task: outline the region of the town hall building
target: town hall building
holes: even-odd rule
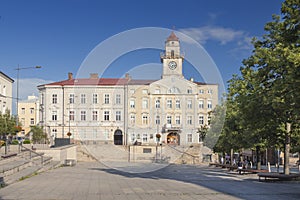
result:
[[[180,42],[178,37],[172,32],[165,42],[165,52],[160,57],[162,64],[162,75],[160,80],[144,80],[132,79],[129,74],[122,78],[99,78],[98,74],[92,73],[89,78],[74,78],[70,72],[67,80],[47,84],[38,86],[40,97],[40,122],[51,141],[53,138],[66,138],[70,136],[73,139],[78,141],[109,142],[116,145],[149,144],[166,143],[178,145],[188,145],[194,143],[199,143],[199,134],[197,131],[199,127],[210,124],[210,113],[218,103],[218,84],[213,84],[196,82],[192,80],[187,80],[183,75],[183,66],[184,58],[180,50]]]

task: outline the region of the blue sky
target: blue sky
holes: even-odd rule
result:
[[[43,69],[20,70],[21,89],[20,97],[24,98],[31,93],[37,94],[36,85],[51,81],[66,80],[68,72],[76,73],[87,56],[98,44],[115,35],[128,30],[143,27],[158,27],[172,29],[187,34],[201,44],[216,64],[225,83],[234,74],[239,73],[241,61],[249,56],[252,50],[250,39],[255,36],[260,37],[264,32],[263,28],[266,22],[272,21],[272,14],[280,14],[281,0],[251,0],[246,1],[236,0],[191,0],[179,1],[159,0],[145,1],[137,0],[119,1],[111,0],[107,1],[85,0],[0,0],[0,70],[13,78],[17,77],[15,67],[27,67],[41,65]],[[159,50],[145,50],[133,52],[113,62],[112,66],[129,68],[150,63],[160,64]],[[104,74],[107,77],[116,77],[124,75],[113,69]],[[190,77],[193,71],[185,70],[185,77]],[[165,41],[161,41],[162,48]]]

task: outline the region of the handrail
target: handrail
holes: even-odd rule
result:
[[[179,152],[190,156],[194,158],[198,157],[196,156],[195,156],[184,151],[182,151],[178,149],[177,149],[174,147],[168,144],[165,145]]]
[[[174,150],[183,154],[185,154],[192,157],[193,161],[193,164],[195,164],[195,160],[197,156],[195,156],[184,151],[182,151],[178,149],[177,149],[174,147],[168,144],[165,145],[169,147],[172,149],[174,149]]]
[[[42,166],[43,164],[44,159],[43,154],[39,153],[36,152],[31,149],[26,147],[21,144],[21,148],[23,148],[30,152],[30,160],[32,158],[31,153],[37,154],[36,155],[41,157],[41,162]]]

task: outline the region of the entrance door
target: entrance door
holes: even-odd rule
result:
[[[114,136],[114,144],[117,145],[123,145],[123,138],[122,131],[118,129],[118,130],[115,131]]]
[[[179,134],[175,132],[172,132],[168,134],[167,137],[167,142],[168,144],[172,144],[179,145],[180,143],[180,138]]]

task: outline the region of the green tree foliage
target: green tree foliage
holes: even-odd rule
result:
[[[16,118],[13,116],[11,116],[9,110],[5,110],[7,111],[3,114],[0,114],[0,135],[4,137],[4,136],[11,135],[17,135],[15,134],[19,131],[19,127],[16,126]]]
[[[46,139],[47,141],[47,136],[43,131],[43,127],[37,126],[33,126],[32,125],[30,133],[31,132],[32,134],[32,141],[35,143],[45,143]]]
[[[266,33],[261,39],[253,38],[254,49],[252,55],[243,61],[243,65],[240,70],[242,74],[239,76],[235,75],[229,82],[228,92],[226,105],[227,105],[226,119],[222,134],[217,144],[216,149],[225,149],[229,147],[234,149],[242,147],[255,147],[258,149],[266,147],[284,147],[286,148],[290,138],[293,145],[299,145],[299,133],[300,111],[299,105],[300,99],[300,0],[287,0],[282,3],[281,16],[273,15],[273,21],[265,24],[265,29]],[[292,123],[291,132],[287,132],[287,123]]]

